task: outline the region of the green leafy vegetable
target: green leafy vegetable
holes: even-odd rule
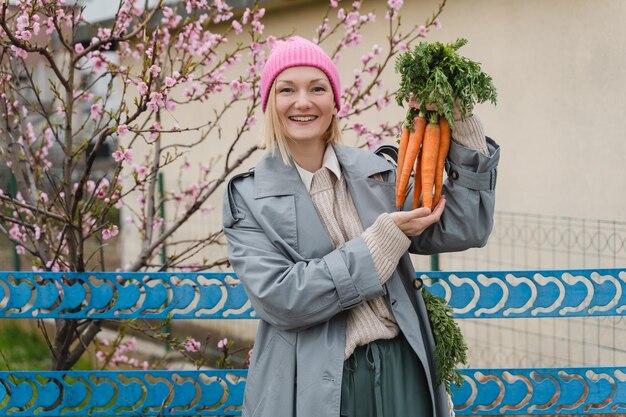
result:
[[[400,87],[396,97],[397,103],[401,106],[409,101],[412,94],[421,106],[420,110],[424,115],[432,113],[427,111],[426,104],[436,105],[436,113],[445,117],[453,129],[454,125],[453,113],[456,99],[459,103],[462,119],[471,112],[475,104],[489,101],[496,104],[497,93],[490,76],[482,71],[479,63],[459,55],[458,50],[469,41],[462,38],[450,44],[421,42],[414,50],[399,55],[394,69],[401,75]],[[411,114],[416,113],[410,111],[407,115],[407,128],[413,124]]]
[[[436,368],[436,386],[444,382],[446,391],[450,393],[450,385],[453,383],[459,386],[463,383],[463,379],[457,368],[457,364],[467,364],[467,346],[460,329],[452,316],[452,309],[443,298],[439,297],[433,295],[423,288],[422,293],[432,328],[435,341],[435,347],[434,356]]]

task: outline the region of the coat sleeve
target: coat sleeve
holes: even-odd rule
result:
[[[426,254],[460,251],[475,247],[481,247],[485,245],[493,227],[493,218],[495,202],[495,188],[500,150],[498,145],[492,140],[488,138],[487,145],[489,152],[489,157],[476,150],[470,149],[452,141],[446,164],[447,178],[443,185],[442,194],[446,196],[446,206],[439,222],[433,225],[419,236],[413,238],[409,251],[413,253]],[[405,201],[412,203],[413,198],[412,191]],[[407,205],[405,209],[412,209]]]
[[[361,236],[353,239],[319,259],[294,262],[281,246],[274,241],[272,233],[264,229],[253,215],[242,193],[237,190],[237,184],[229,184],[224,199],[224,230],[228,245],[228,257],[231,265],[241,281],[256,313],[261,319],[282,330],[297,331],[327,321],[340,312],[352,308],[365,301],[385,294],[385,288],[380,282],[369,250]]]

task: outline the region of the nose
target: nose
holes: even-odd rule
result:
[[[311,105],[310,99],[309,99],[307,91],[301,91],[297,96],[295,104],[294,103],[295,108],[300,109],[306,109],[310,107]]]

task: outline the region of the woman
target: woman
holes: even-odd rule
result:
[[[395,212],[395,169],[388,161],[370,152],[339,145],[338,111],[341,105],[338,72],[330,58],[316,45],[298,36],[276,44],[267,61],[261,80],[262,107],[265,113],[266,130],[264,140],[267,152],[253,171],[232,178],[225,193],[224,224],[230,262],[241,281],[260,320],[244,397],[243,416],[281,417],[390,416],[449,416],[448,399],[443,386],[434,386],[433,339],[421,293],[414,287],[415,275],[408,252],[426,254],[460,250],[484,245],[492,227],[496,167],[499,153],[497,145],[483,136],[481,124],[474,115],[456,124],[448,161],[450,168],[440,204],[431,212],[425,208]]]

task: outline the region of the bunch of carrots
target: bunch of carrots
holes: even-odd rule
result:
[[[413,208],[418,208],[421,196],[422,206],[432,209],[438,204],[442,194],[444,164],[450,147],[451,131],[454,127],[455,106],[460,113],[462,120],[472,110],[474,105],[486,101],[496,102],[496,91],[491,78],[481,70],[479,63],[470,60],[458,54],[458,49],[468,42],[464,38],[450,44],[421,42],[413,51],[408,51],[400,55],[396,64],[396,70],[401,76],[400,87],[396,96],[399,106],[408,103],[410,107],[402,131],[399,143],[398,166],[396,186],[396,208],[403,208],[411,176],[414,171],[414,185]]]
[[[406,192],[414,165],[415,169],[413,208],[418,208],[420,196],[422,195],[422,206],[432,209],[437,205],[440,199],[442,190],[444,163],[449,150],[451,134],[448,121],[442,116],[438,116],[434,111],[428,119],[420,113],[413,118],[412,131],[407,127],[403,127],[399,145],[398,166],[398,173],[396,185],[396,207],[401,208],[404,204]]]

